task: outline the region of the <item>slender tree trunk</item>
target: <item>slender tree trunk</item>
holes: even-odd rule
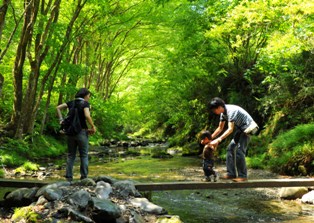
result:
[[[33,28],[35,23],[38,7],[39,0],[27,0],[24,2],[25,6],[24,23],[22,29],[20,40],[18,44],[16,56],[14,65],[13,70],[14,97],[14,102],[13,113],[11,119],[11,125],[14,131],[14,137],[21,138],[23,133],[23,124],[22,117],[28,114],[22,114],[23,90],[22,79],[23,81],[23,68],[26,56],[27,46],[30,41],[31,41]]]
[[[4,77],[0,72],[0,98],[2,94],[2,90],[4,81]]]
[[[5,19],[8,7],[11,1],[12,0],[3,0],[3,3],[1,7],[0,8],[0,44],[2,39],[2,34],[5,24]]]
[[[12,6],[12,11],[14,20],[15,22],[15,26],[12,31],[10,35],[4,48],[0,49],[0,62],[4,57],[12,42],[15,34],[16,33],[20,23],[22,21],[24,13],[21,15],[19,19],[16,18],[15,11],[13,7]],[[0,25],[1,29],[0,34],[0,42],[1,44],[2,32],[3,31],[5,24],[5,16],[7,11],[5,4],[4,4],[0,10],[1,12]],[[4,2],[9,2],[7,6],[11,5],[11,6],[13,5],[9,3],[12,1],[8,0],[4,0]]]
[[[41,122],[40,133],[43,134],[46,122],[47,122],[47,115],[50,104],[51,97],[52,91],[57,74],[58,68],[58,67],[60,64],[60,62],[57,66],[57,67],[54,72],[54,74],[50,82],[48,87],[47,98],[44,111],[43,113],[43,117]]]
[[[54,70],[57,69],[68,46],[71,41],[71,37],[74,24],[78,17],[87,0],[81,1],[83,0],[79,0],[77,4],[76,8],[69,24],[68,24],[63,43],[61,45],[59,50],[50,67],[44,76],[42,80],[35,106],[34,106],[31,114],[30,123],[28,126],[27,131],[28,133],[32,133],[40,104],[44,93],[46,83]],[[55,79],[54,77],[51,78],[52,84],[53,84]],[[55,1],[60,3],[61,0],[57,0]]]
[[[46,16],[51,8],[51,13],[48,20],[46,24],[40,20],[38,24],[39,30],[45,30],[41,33],[37,33],[34,44],[34,58],[29,56],[31,67],[31,72],[29,76],[28,85],[27,91],[26,91],[23,109],[26,114],[30,114],[28,118],[23,120],[24,122],[24,127],[23,132],[28,134],[32,134],[36,118],[37,112],[39,106],[37,101],[40,101],[42,97],[43,91],[38,92],[38,88],[39,82],[41,65],[50,50],[50,46],[45,42],[52,37],[53,33],[53,29],[51,29],[52,24],[57,22],[58,18],[61,0],[55,0],[53,7],[50,7],[52,4],[52,0],[50,0],[47,6],[42,4],[40,8],[41,15]],[[46,85],[45,84],[49,77],[50,73],[45,75],[42,79],[42,85]],[[32,55],[30,51],[27,55]],[[54,67],[52,64],[51,66],[53,69]]]

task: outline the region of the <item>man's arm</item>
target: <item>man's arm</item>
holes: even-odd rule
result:
[[[90,115],[90,111],[88,107],[87,107],[85,108],[84,109],[84,114],[87,121],[91,127],[92,128],[90,133],[93,134],[96,132],[96,127],[95,127],[92,119]]]
[[[60,124],[63,120],[63,119],[62,115],[61,110],[66,109],[68,107],[66,103],[65,103],[58,105],[56,108],[59,119]]]
[[[211,136],[213,140],[214,139],[223,131],[225,125],[225,121],[220,121],[218,127],[217,128]]]
[[[228,129],[219,137],[211,142],[210,145],[212,145],[216,147],[222,140],[226,138],[233,132],[234,128],[234,122],[228,122]],[[216,132],[215,130],[214,134]]]

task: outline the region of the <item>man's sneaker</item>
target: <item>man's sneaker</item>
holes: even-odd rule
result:
[[[236,182],[242,182],[247,181],[247,178],[242,178],[238,177],[240,178],[234,178],[233,181]]]
[[[227,175],[223,175],[225,176],[220,177],[220,179],[231,180],[235,178],[234,176]]]

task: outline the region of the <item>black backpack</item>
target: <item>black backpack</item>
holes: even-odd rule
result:
[[[74,136],[78,134],[82,129],[80,121],[78,112],[78,108],[77,101],[75,100],[72,105],[67,115],[61,124],[61,132],[62,132],[67,135],[72,136]]]

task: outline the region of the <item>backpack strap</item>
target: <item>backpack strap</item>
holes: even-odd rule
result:
[[[74,102],[73,100],[73,105],[74,107],[71,108],[77,107],[75,108],[80,108],[76,105],[81,105],[84,100],[83,98],[75,98]]]

